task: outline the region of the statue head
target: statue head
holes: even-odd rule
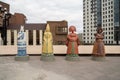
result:
[[[49,24],[47,24],[45,32],[50,32],[50,28]]]
[[[74,26],[70,26],[69,28],[69,32],[75,33],[74,32],[76,31],[76,27]]]
[[[21,25],[20,32],[24,32],[24,26]]]
[[[102,33],[103,31],[104,30],[100,27],[97,28],[97,33]]]

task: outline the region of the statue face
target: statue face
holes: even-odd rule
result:
[[[103,31],[101,29],[97,31],[100,33]]]
[[[96,32],[101,33],[102,33],[102,29],[100,29]]]
[[[70,32],[72,32],[72,34],[75,30],[76,32],[76,30],[75,26],[70,26],[69,31]]]
[[[98,28],[97,29],[97,33],[102,33],[103,31],[104,30],[100,27]]]

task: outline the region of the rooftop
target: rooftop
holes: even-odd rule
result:
[[[80,61],[74,62],[67,61],[65,60],[65,56],[59,57],[61,56],[56,56],[55,58],[57,59],[53,62],[45,62],[40,60],[40,56],[30,56],[30,60],[25,62],[16,61],[14,60],[14,56],[2,56],[4,57],[0,57],[0,80],[119,80],[120,78],[120,57],[106,57],[106,61],[95,61],[91,60],[91,57],[80,57]]]

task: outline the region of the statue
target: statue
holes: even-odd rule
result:
[[[26,53],[26,35],[24,31],[24,26],[21,26],[21,28],[19,32],[18,33],[17,43],[18,47],[18,53],[15,58],[15,60],[28,60],[29,58],[29,57]]]
[[[52,42],[53,44],[52,33],[50,31],[50,27],[48,23],[46,29],[46,31],[45,29],[43,40],[42,51],[41,60],[46,61],[53,61],[54,59],[53,49],[53,45]]]
[[[95,40],[93,48],[93,52],[92,55],[94,60],[104,60],[105,54],[104,41],[103,43],[104,36],[103,31],[101,27],[98,27],[97,29],[97,33],[93,34],[95,35]]]
[[[26,36],[24,31],[24,27],[22,25],[20,31],[18,34],[18,39],[17,37],[18,40],[17,41],[18,45],[17,43],[18,47],[18,54],[16,55],[21,56],[26,56]]]
[[[76,33],[74,33],[76,30],[75,26],[70,26],[69,31],[70,32],[71,32],[67,37],[66,43],[67,49],[67,53],[66,60],[70,60],[74,61],[75,60],[79,60],[78,52],[79,54],[78,49],[78,47],[80,44],[78,36]]]

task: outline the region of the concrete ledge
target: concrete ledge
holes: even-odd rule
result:
[[[12,45],[8,45],[6,46],[0,46],[0,55],[6,55],[17,54],[17,46]],[[91,54],[92,53],[93,45],[83,45],[79,46],[79,54]],[[120,54],[120,46],[115,46],[117,45],[113,46],[105,46],[106,55],[107,54]],[[40,46],[27,46],[27,54],[41,54],[42,50],[41,52],[42,46],[38,45]],[[56,45],[52,46],[54,47],[54,54],[66,54],[67,47],[64,45]]]

